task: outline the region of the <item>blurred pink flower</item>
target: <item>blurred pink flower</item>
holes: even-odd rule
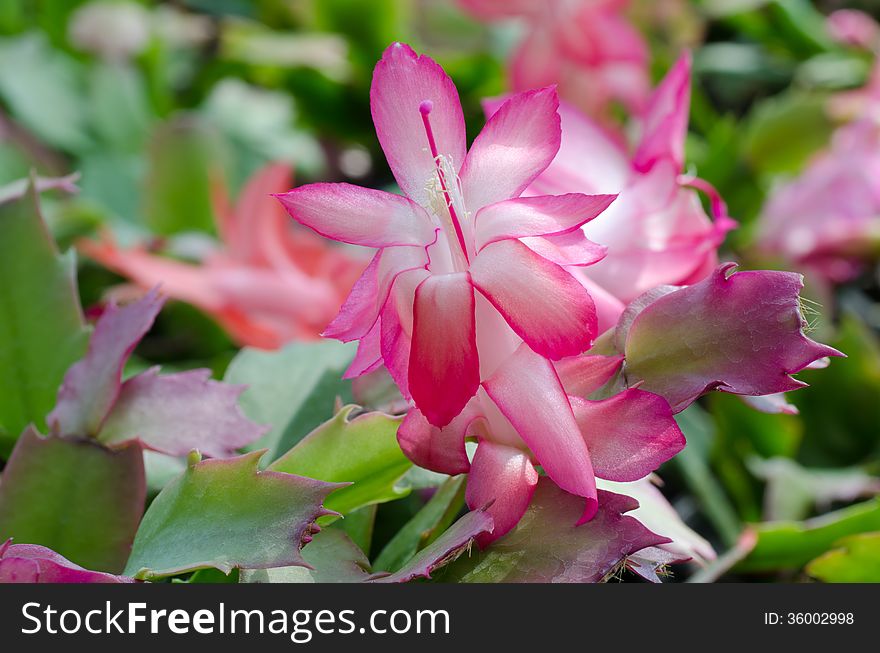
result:
[[[878,37],[880,37],[880,28],[875,20],[868,14],[860,10],[848,9],[840,9],[829,14],[826,23],[828,31],[832,38],[841,43],[867,49],[874,49],[878,44]]]
[[[865,261],[880,255],[880,125],[872,115],[836,130],[829,149],[819,154],[798,177],[778,186],[767,201],[760,218],[758,235],[760,247],[765,251],[810,269],[832,283],[844,282],[859,274]]]
[[[556,84],[562,98],[594,117],[607,117],[611,102],[620,101],[630,112],[640,112],[649,93],[648,48],[641,36],[624,15],[629,0],[459,0],[461,6],[481,20],[492,21],[510,18],[521,18],[526,26],[526,34],[510,61],[510,83],[514,92]]]
[[[270,164],[256,173],[245,186],[236,204],[232,206],[222,187],[216,186],[214,200],[220,244],[198,264],[187,263],[152,254],[145,247],[119,248],[108,234],[99,241],[83,240],[77,244],[84,253],[145,289],[159,285],[164,295],[193,304],[214,317],[239,344],[271,349],[278,348],[290,340],[316,338],[338,309],[357,276],[364,270],[365,262],[340,248],[329,246],[314,234],[293,227],[270,193],[289,188],[292,172],[285,164]]]
[[[880,257],[880,60],[876,56],[880,26],[867,14],[854,10],[839,10],[828,17],[828,30],[837,40],[875,52],[875,62],[864,87],[834,94],[829,101],[828,110],[832,118],[844,122],[835,131],[827,148],[815,155],[797,177],[778,184],[767,199],[759,219],[757,235],[758,248],[766,254],[779,257],[812,273],[814,280],[830,284],[843,283],[856,277],[868,262]]]
[[[652,94],[641,120],[641,136],[632,153],[628,152],[621,138],[609,133],[570,106],[561,106],[563,137],[558,156],[528,189],[527,193],[596,192],[619,192],[619,198],[602,214],[582,228],[585,236],[607,247],[607,257],[588,268],[579,268],[579,276],[597,302],[600,333],[613,326],[627,304],[650,289],[663,284],[682,285],[693,283],[707,276],[717,265],[717,251],[727,232],[737,224],[727,214],[724,202],[706,181],[682,173],[690,102],[690,57],[686,55],[679,60]],[[705,214],[695,189],[706,192],[710,197],[714,222]]]

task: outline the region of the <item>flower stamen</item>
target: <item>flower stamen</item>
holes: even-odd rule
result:
[[[463,232],[447,183],[441,164],[442,160],[437,148],[429,117],[433,107],[433,101],[425,100],[420,103],[419,108],[426,134],[431,154],[434,160],[437,171],[442,194],[449,212],[450,218],[462,252],[466,262],[470,263],[467,249]]]

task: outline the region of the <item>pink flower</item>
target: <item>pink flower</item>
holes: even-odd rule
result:
[[[831,283],[841,283],[853,278],[861,271],[864,263],[880,254],[880,125],[872,115],[837,129],[827,151],[820,153],[797,178],[781,184],[771,194],[760,216],[758,237],[759,245],[764,251],[811,270]]]
[[[850,9],[841,9],[833,12],[827,17],[826,25],[832,38],[841,43],[867,49],[874,49],[878,44],[878,37],[880,37],[880,29],[873,17],[863,11]]]
[[[345,341],[360,340],[358,353],[348,375],[357,376],[384,363],[406,398],[411,397],[430,423],[442,428],[455,419],[498,363],[491,352],[503,344],[499,340],[524,341],[538,355],[555,360],[587,350],[596,332],[595,308],[587,290],[558,263],[557,243],[564,241],[569,255],[585,266],[601,258],[604,251],[581,236],[572,240],[568,235],[603,211],[615,196],[573,194],[519,198],[523,190],[547,167],[559,148],[560,132],[556,91],[549,88],[518,94],[503,105],[466,151],[463,116],[454,84],[434,61],[397,42],[388,48],[374,71],[370,102],[377,135],[404,196],[339,183],[311,184],[277,196],[294,219],[331,239],[380,249],[324,335]],[[484,349],[477,346],[482,338],[493,340]]]
[[[628,0],[517,0],[510,2],[499,0],[458,0],[463,7],[482,20],[493,21],[510,18],[521,18],[526,25],[526,34],[510,61],[510,80],[513,90],[518,91],[558,84],[562,98],[593,116],[606,118],[612,102],[618,101],[631,111],[640,112],[649,93],[648,48],[641,36],[623,14],[628,4]]]
[[[631,153],[615,138],[570,106],[561,107],[563,138],[558,157],[528,189],[527,193],[572,192],[619,192],[619,198],[602,214],[583,228],[584,235],[608,248],[607,256],[595,265],[579,270],[580,275],[596,301],[601,332],[614,325],[625,305],[646,291],[663,284],[683,285],[703,279],[717,266],[717,250],[727,233],[736,223],[728,217],[723,201],[707,182],[682,173],[690,100],[690,57],[686,55],[680,59],[653,93],[642,117],[641,137]],[[715,222],[711,221],[705,213],[694,188],[710,195]]]
[[[538,466],[559,488],[585,501],[579,524],[591,519],[598,509],[597,478],[624,484],[643,479],[686,444],[672,414],[701,394],[717,388],[750,394],[771,394],[797,386],[788,374],[833,351],[804,338],[797,305],[798,279],[751,273],[728,277],[723,267],[712,280],[683,289],[653,287],[662,282],[686,283],[706,274],[715,261],[715,248],[730,223],[719,197],[712,195],[718,222],[712,225],[685,184],[704,186],[704,182],[679,177],[687,115],[687,59],[654,94],[641,143],[630,160],[616,145],[589,150],[596,159],[580,155],[580,167],[620,178],[623,188],[685,233],[651,225],[669,250],[656,255],[638,240],[651,231],[634,208],[623,228],[635,231],[618,265],[620,276],[636,265],[639,273],[622,286],[621,299],[586,277],[576,281],[574,271],[594,268],[605,252],[585,237],[583,226],[613,204],[614,195],[541,194],[540,186],[555,193],[554,184],[583,186],[582,170],[564,155],[537,181],[559,149],[560,129],[555,92],[550,88],[518,94],[500,106],[467,152],[460,105],[453,84],[436,63],[398,43],[388,49],[374,72],[371,101],[378,137],[405,197],[343,184],[313,184],[278,196],[293,218],[332,239],[380,249],[324,335],[360,343],[348,377],[386,367],[405,397],[415,402],[397,432],[401,448],[418,466],[448,474],[469,473],[466,501],[473,510],[487,506],[495,528],[477,538],[482,546],[507,534],[522,517],[539,482]],[[591,351],[598,324],[589,286],[618,304],[615,332]],[[714,346],[713,356],[690,362],[688,332],[696,334],[695,346]],[[767,355],[756,363],[743,353],[757,343]],[[589,123],[574,122],[575,136],[598,131]],[[750,289],[767,298],[746,311]],[[625,313],[622,306],[646,288],[655,293],[638,298]],[[465,448],[466,437],[479,441],[472,459]],[[766,327],[758,338],[743,315]],[[633,179],[647,188],[636,191],[625,185]],[[663,333],[676,338],[666,346]]]
[[[144,290],[160,284],[163,294],[192,304],[215,317],[239,344],[274,349],[293,339],[315,338],[336,312],[365,264],[340,248],[332,248],[308,231],[292,229],[288,220],[269,194],[289,187],[292,171],[284,164],[270,164],[251,177],[233,208],[221,187],[217,187],[214,201],[221,243],[198,266],[154,255],[143,247],[119,248],[109,236],[100,241],[81,241],[78,245],[83,252],[118,273],[130,278]]]
[[[467,502],[475,510],[491,502],[494,532],[480,536],[481,545],[503,536],[521,519],[538,482],[537,464],[562,489],[586,500],[581,522],[591,519],[598,508],[596,476],[628,482],[645,476],[685,445],[666,400],[638,389],[627,389],[599,402],[569,395],[554,360],[585,396],[602,385],[620,368],[621,357],[584,357],[572,368],[564,362],[590,348],[597,327],[590,293],[565,268],[595,263],[605,252],[585,238],[579,228],[607,207],[615,196],[574,194],[519,197],[555,156],[560,137],[555,90],[544,89],[516,95],[500,107],[466,153],[462,114],[454,87],[439,65],[399,43],[388,49],[374,72],[371,103],[378,136],[397,180],[407,197],[341,184],[314,184],[278,196],[294,219],[334,239],[381,249],[324,335],[361,342],[349,377],[386,366],[402,391],[416,403],[399,429],[398,439],[404,452],[420,466],[450,474],[470,472]],[[472,463],[465,450],[465,437],[480,440]]]
[[[832,284],[846,282],[857,276],[868,262],[877,259],[880,254],[880,115],[880,62],[876,58],[869,78],[862,88],[835,94],[828,104],[830,116],[846,122],[834,132],[829,147],[816,155],[798,177],[776,185],[767,201],[759,218],[758,246],[764,253],[780,257],[813,273],[816,279]],[[880,27],[869,15],[858,11],[840,10],[829,16],[828,27],[834,37],[847,43],[870,49],[878,48]]]

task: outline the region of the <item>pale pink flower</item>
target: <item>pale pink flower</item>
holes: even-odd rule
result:
[[[466,152],[463,116],[454,84],[436,63],[399,43],[389,47],[375,68],[370,101],[377,135],[404,196],[343,184],[310,184],[278,196],[293,218],[329,238],[380,250],[324,335],[346,341],[361,340],[351,375],[363,373],[384,362],[405,397],[411,397],[433,425],[444,426],[457,417],[496,362],[479,352],[480,322],[498,315],[512,337],[521,339],[540,355],[555,360],[587,350],[596,332],[594,302],[581,284],[556,262],[555,242],[603,211],[614,200],[614,195],[568,195],[519,198],[520,194],[551,161],[560,144],[557,92],[550,88],[523,93],[504,103]],[[596,262],[605,252],[581,236],[570,253],[584,264]]]
[[[610,134],[572,107],[563,105],[560,110],[563,134],[559,155],[540,177],[528,189],[527,193],[572,192],[619,192],[619,197],[604,213],[583,227],[584,235],[608,248],[606,257],[594,265],[579,270],[580,276],[596,301],[601,333],[614,324],[626,305],[644,292],[662,284],[683,285],[701,280],[717,266],[717,250],[727,233],[736,223],[728,217],[724,203],[711,186],[703,180],[682,173],[690,102],[691,58],[686,54],[677,62],[654,92],[641,119],[641,135],[633,151],[629,152],[620,138]],[[695,188],[707,192],[711,200],[714,222],[705,214]]]
[[[810,270],[831,283],[842,283],[858,275],[866,262],[880,256],[880,124],[874,116],[870,115],[837,129],[828,149],[816,156],[799,176],[777,186],[766,203],[759,221],[758,242],[762,250]]]
[[[557,84],[562,98],[595,117],[607,117],[611,102],[620,102],[630,111],[640,112],[649,93],[648,48],[642,37],[624,16],[629,0],[515,0],[511,2],[499,0],[458,0],[463,7],[481,20],[492,21],[519,17],[525,24],[526,34],[511,58],[509,69],[512,90],[519,91]]]
[[[598,510],[595,474],[623,482],[642,478],[685,445],[664,398],[633,388],[599,402],[568,396],[553,362],[587,351],[597,328],[591,296],[565,267],[595,263],[605,252],[582,236],[579,227],[610,205],[614,195],[518,196],[556,155],[560,136],[555,90],[545,89],[523,93],[502,104],[467,152],[461,110],[453,84],[438,65],[401,44],[393,44],[375,69],[371,98],[374,122],[393,173],[407,197],[341,184],[313,184],[278,196],[293,218],[334,239],[381,249],[324,335],[361,342],[349,377],[386,366],[404,395],[416,403],[399,430],[398,439],[407,456],[423,467],[452,474],[470,471],[467,500],[472,509],[491,503],[494,533],[479,537],[482,544],[506,534],[522,517],[538,481],[537,464],[563,490],[585,499],[584,522]],[[622,360],[597,357],[600,370],[579,384],[601,386]],[[472,463],[465,452],[466,435],[480,440]]]
[[[495,530],[477,537],[482,546],[512,530],[524,513],[539,482],[538,466],[561,489],[585,500],[580,524],[596,515],[599,499],[596,478],[629,483],[645,477],[685,446],[670,404],[680,409],[710,389],[763,395],[794,387],[788,375],[829,351],[804,338],[797,310],[797,283],[768,276],[766,289],[749,272],[732,282],[722,267],[712,283],[664,291],[632,303],[633,313],[621,309],[614,335],[631,334],[616,351],[606,338],[601,351],[590,351],[597,328],[593,298],[573,273],[600,260],[605,251],[586,238],[581,227],[613,205],[614,194],[519,195],[544,171],[559,149],[560,129],[555,91],[547,88],[515,95],[500,106],[467,152],[461,111],[453,84],[437,64],[400,43],[389,47],[375,71],[370,99],[377,135],[405,197],[343,184],[312,184],[278,196],[294,219],[331,238],[380,250],[324,335],[360,343],[348,376],[357,376],[386,366],[404,396],[415,403],[398,430],[398,441],[409,458],[422,467],[448,474],[469,473],[466,501],[471,508],[489,507]],[[698,181],[680,179],[685,118],[681,72],[655,93],[643,140],[631,161],[621,154],[625,173],[641,179],[664,167],[673,194]],[[712,225],[700,208],[700,232],[679,237],[682,250],[666,258],[692,256],[698,240],[701,258],[663,267],[659,280],[688,282],[714,262],[714,247],[727,225]],[[753,317],[774,324],[760,343],[770,354],[756,366],[741,353],[756,342],[753,332],[741,324],[744,296],[730,289],[754,289],[758,296]],[[683,366],[688,329],[698,336],[697,345],[716,344],[706,365]],[[678,338],[666,346],[650,325],[665,318],[665,332]],[[472,460],[465,448],[466,437],[479,440]],[[669,201],[654,188],[642,201]],[[740,330],[719,335],[718,324]],[[724,221],[723,203],[715,197],[716,210]],[[642,376],[629,382],[629,365]],[[668,320],[664,306],[677,307]],[[629,263],[640,265],[641,250]],[[649,393],[638,384],[657,387]]]

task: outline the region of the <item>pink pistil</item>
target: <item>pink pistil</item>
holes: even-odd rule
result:
[[[433,108],[433,102],[429,100],[423,100],[418,107],[421,114],[430,150],[436,166],[442,191],[461,250],[468,264],[470,263],[467,249],[462,229],[451,198],[442,168],[440,166],[440,160],[438,151],[430,122],[429,115]]]

